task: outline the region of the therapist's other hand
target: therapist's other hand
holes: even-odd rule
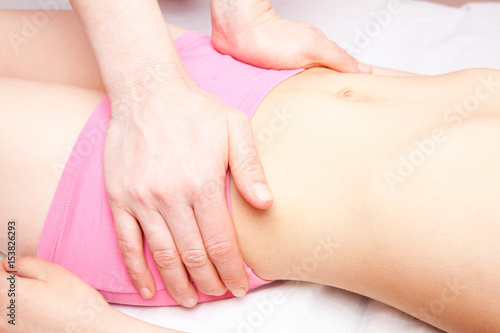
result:
[[[0,305],[3,312],[11,313],[7,308],[14,297],[7,297],[10,292],[15,293],[15,326],[7,323],[14,318],[3,315],[0,321],[0,331],[25,333],[40,332],[98,332],[105,331],[109,332],[113,330],[101,330],[103,323],[113,321],[117,315],[117,311],[112,309],[99,293],[76,276],[60,266],[32,257],[22,257],[16,259],[15,269],[9,268],[5,259],[0,266]],[[18,273],[12,274],[6,272],[14,270]],[[11,282],[15,282],[15,288],[11,288]]]
[[[272,197],[255,146],[250,121],[245,114],[229,106],[214,95],[204,92],[192,83],[174,86],[150,85],[137,91],[133,88],[122,96],[141,96],[127,103],[125,98],[112,102],[112,117],[106,139],[104,161],[106,186],[111,209],[114,217],[119,245],[131,280],[144,298],[151,298],[155,292],[155,283],[146,263],[143,247],[143,232],[167,290],[182,305],[190,308],[198,302],[198,293],[188,278],[188,272],[200,291],[209,295],[222,296],[228,289],[236,296],[243,296],[248,289],[248,278],[227,204],[225,192],[226,170],[229,164],[238,190],[249,203],[258,209],[268,209],[272,204]]]
[[[225,0],[212,0],[212,40],[215,47],[221,53],[230,55],[239,60],[259,67],[280,70],[286,69],[309,68],[317,66],[327,67],[337,71],[349,73],[372,73],[371,66],[359,62],[334,42],[330,40],[316,27],[311,24],[280,18],[271,6],[269,0],[247,0],[243,1]]]
[[[16,259],[15,274],[6,272],[12,270],[6,261],[0,262],[0,293],[5,296],[0,297],[0,307],[9,313],[10,299],[15,299],[15,325],[9,324],[7,320],[12,320],[11,316],[5,316],[0,322],[0,333],[22,333],[79,332],[108,333],[137,332],[160,333],[180,333],[180,332],[159,327],[140,321],[112,308],[98,292],[75,275],[62,267],[52,263],[32,257],[21,257]],[[11,288],[11,281],[15,281],[15,288]],[[14,289],[15,297],[8,296]]]

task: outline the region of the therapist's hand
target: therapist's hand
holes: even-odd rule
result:
[[[117,333],[128,332],[173,333],[178,331],[157,327],[128,316],[112,308],[98,292],[75,275],[62,267],[52,263],[32,257],[21,257],[16,259],[15,267],[13,270],[6,261],[0,262],[0,305],[3,314],[0,323],[0,332],[5,333],[96,332]],[[15,302],[15,316],[7,316],[12,312],[8,308],[13,298]],[[15,326],[7,322],[15,318]],[[15,270],[15,274],[6,272]],[[13,288],[11,282],[15,283]]]
[[[0,321],[0,332],[98,332],[97,328],[106,320],[114,319],[115,312],[99,293],[70,272],[57,265],[32,257],[16,258],[15,268],[10,267],[5,259],[0,265],[0,305],[2,309],[2,317]],[[5,311],[10,312],[7,308],[10,304],[10,299],[15,299],[15,317],[4,316]],[[15,327],[6,321],[14,319]],[[15,275],[6,271],[16,271]],[[7,297],[10,292],[12,297]]]
[[[120,248],[131,279],[144,298],[151,298],[155,292],[155,285],[143,253],[143,232],[165,285],[172,296],[183,306],[192,307],[197,303],[198,295],[187,275],[188,271],[197,286],[204,294],[220,296],[229,290],[236,296],[243,296],[248,289],[248,278],[239,248],[233,223],[227,205],[225,191],[226,170],[229,164],[238,190],[247,201],[257,208],[266,209],[272,205],[272,197],[255,146],[250,121],[245,114],[229,106],[214,95],[204,92],[193,83],[173,86],[150,85],[139,94],[134,93],[134,87],[126,93],[131,96],[140,95],[131,108],[112,101],[112,117],[106,139],[104,161],[107,192],[115,223]]]
[[[226,168],[230,166],[237,188],[244,198],[256,208],[265,209],[272,205],[272,198],[256,151],[249,119],[246,115],[232,108],[213,95],[204,92],[196,86],[178,55],[157,0],[70,0],[73,8],[78,14],[96,55],[111,105],[111,118],[104,148],[104,174],[107,193],[114,220],[119,245],[128,273],[135,287],[146,298],[150,298],[156,293],[154,280],[145,260],[143,234],[151,251],[164,284],[171,295],[183,306],[194,306],[198,300],[198,294],[188,277],[188,271],[201,292],[210,295],[223,295],[228,289],[237,296],[243,296],[248,289],[248,277],[238,245],[234,226],[226,203],[225,188]]]
[[[368,65],[359,62],[334,42],[330,40],[316,27],[310,24],[281,18],[272,8],[269,0],[211,0],[212,16],[212,40],[215,47],[221,53],[230,55],[239,60],[259,67],[279,70],[286,69],[306,68],[321,66],[348,73],[372,73],[372,68]]]

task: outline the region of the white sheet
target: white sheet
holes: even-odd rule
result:
[[[425,74],[436,74],[473,67],[487,67],[500,69],[500,3],[474,3],[457,8],[421,1],[401,0],[402,11],[381,22],[386,26],[376,29],[376,14],[388,9],[391,0],[273,0],[274,7],[283,16],[313,23],[320,27],[330,38],[351,50],[360,60],[375,65]],[[250,293],[243,299],[231,299],[199,305],[195,309],[187,310],[179,307],[159,308],[146,308],[115,306],[120,310],[135,317],[162,326],[192,332],[237,332],[241,333],[274,332],[347,332],[351,333],[398,332],[437,332],[439,331],[411,317],[378,302],[347,292],[333,288],[305,283],[279,282]],[[208,0],[161,0],[161,6],[168,21],[206,34],[210,34],[210,21],[208,11]],[[0,0],[0,8],[45,8],[50,1],[57,3],[61,9],[69,8],[65,0]],[[360,31],[371,34],[368,41],[361,42]]]

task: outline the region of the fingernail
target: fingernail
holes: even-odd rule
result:
[[[144,299],[150,299],[153,295],[151,291],[149,289],[145,288],[142,288],[139,290],[141,295]]]
[[[187,299],[183,299],[182,302],[180,302],[182,306],[190,308],[195,306],[197,303],[197,299],[195,298],[185,298]]]
[[[372,68],[371,66],[361,62],[358,63],[358,68],[360,72],[368,74],[372,73]]]
[[[252,187],[252,190],[255,197],[262,201],[271,201],[272,199],[272,195],[267,185],[263,183],[254,183]]]
[[[245,296],[245,295],[247,292],[248,291],[244,288],[238,288],[236,289],[232,291],[231,291],[234,296],[237,297],[241,297]]]

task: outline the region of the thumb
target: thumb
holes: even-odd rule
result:
[[[323,47],[319,49],[321,51],[317,53],[318,60],[317,61],[322,64],[322,65],[337,71],[347,73],[359,73],[370,74],[373,72],[372,67],[366,64],[360,62],[349,54],[347,51],[339,46],[333,41],[327,40],[328,44]]]
[[[267,209],[272,205],[273,200],[262,165],[257,153],[254,140],[252,128],[248,117],[243,112],[238,111],[228,113],[229,149],[229,164],[236,187],[246,201],[256,208],[261,209]]]
[[[15,263],[11,264],[6,260],[3,261],[3,267],[6,271],[21,277],[40,280],[46,280],[46,278],[52,274],[56,274],[62,270],[63,268],[55,264],[33,257],[28,256],[26,257],[19,257],[15,259]]]

